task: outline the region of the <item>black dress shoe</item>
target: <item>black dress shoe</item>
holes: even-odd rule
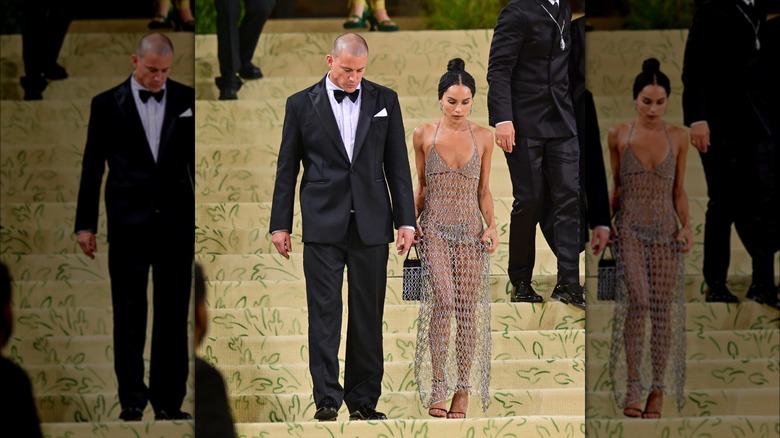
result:
[[[387,416],[383,413],[375,411],[375,408],[367,404],[362,405],[356,410],[350,413],[349,421],[372,420],[387,420]]]
[[[50,80],[60,80],[68,78],[68,74],[65,68],[56,63],[45,69],[43,73],[44,77]]]
[[[122,409],[119,418],[124,421],[141,421],[143,417],[143,410],[139,408],[135,407],[129,407]]]
[[[583,288],[578,284],[577,283],[565,285],[560,284],[556,285],[551,295],[552,299],[558,300],[566,304],[570,304],[584,310],[586,306]]]
[[[162,410],[155,413],[155,420],[191,420],[192,416],[189,413],[178,410],[172,410],[168,411]]]
[[[511,302],[516,302],[539,303],[543,302],[543,298],[535,292],[530,283],[526,281],[519,281],[513,288],[510,292],[510,296]]]
[[[746,295],[746,299],[749,299],[761,304],[766,304],[774,307],[773,302],[777,300],[777,291],[774,285],[768,284],[751,284]]]
[[[238,74],[241,78],[250,80],[263,78],[263,74],[260,68],[252,64],[246,66],[241,68],[238,72]]]
[[[708,302],[736,303],[740,300],[730,291],[725,283],[721,282],[714,282],[709,286],[709,290],[706,292],[705,301]]]
[[[238,90],[230,88],[226,88],[224,89],[220,89],[219,100],[238,100],[237,93]]]
[[[314,416],[315,419],[321,421],[336,421],[338,415],[338,411],[339,407],[335,400],[329,396],[325,396],[319,404]]]

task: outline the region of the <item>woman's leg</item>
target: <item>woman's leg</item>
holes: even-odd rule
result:
[[[627,370],[627,380],[626,396],[624,402],[624,414],[631,417],[637,417],[641,415],[641,386],[640,369],[645,339],[645,324],[649,309],[648,276],[646,265],[646,250],[641,242],[624,232],[620,235],[619,252],[619,257],[623,266],[623,276],[627,294],[628,305],[624,328],[624,342]]]

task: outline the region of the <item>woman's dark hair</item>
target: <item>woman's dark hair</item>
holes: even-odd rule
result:
[[[473,96],[476,92],[475,80],[469,73],[465,71],[465,62],[460,58],[454,58],[449,61],[447,67],[447,72],[441,77],[438,88],[438,97],[440,100],[447,89],[454,85],[466,85],[471,91]]]
[[[663,87],[669,97],[671,91],[669,78],[664,73],[660,71],[660,62],[655,58],[648,58],[643,62],[642,71],[635,79],[633,87],[633,98],[636,99],[641,90],[648,85],[657,85]]]

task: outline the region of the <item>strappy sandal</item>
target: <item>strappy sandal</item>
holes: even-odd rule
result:
[[[447,415],[447,411],[445,407],[446,403],[445,404],[446,400],[442,400],[432,404],[428,410],[428,414],[432,417],[437,418],[445,418]],[[439,398],[435,396],[440,396],[446,392],[444,387],[445,381],[444,379],[432,379],[431,398],[432,401],[437,398]],[[439,407],[434,405],[442,405]]]
[[[468,407],[468,390],[458,390],[453,396],[452,405],[451,403],[450,411],[447,412],[447,419],[466,419],[466,411]],[[456,399],[466,399],[465,408],[461,411],[457,411],[453,410],[456,403]]]
[[[639,379],[629,379],[628,382],[626,392],[626,397],[623,412],[624,416],[631,418],[642,418],[643,412],[640,407],[641,390]]]
[[[644,412],[642,412],[642,418],[647,419],[660,419],[662,415],[661,413],[663,404],[663,390],[652,390],[648,396]]]

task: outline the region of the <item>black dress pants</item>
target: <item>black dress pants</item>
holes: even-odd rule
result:
[[[244,0],[245,13],[240,25],[238,24],[241,11],[240,0],[214,0],[217,12],[217,27],[218,55],[221,77],[216,79],[217,85],[221,88],[240,88],[241,81],[236,75],[241,68],[246,67],[251,63],[255,50],[264,26],[267,20],[276,4],[276,0]]]

